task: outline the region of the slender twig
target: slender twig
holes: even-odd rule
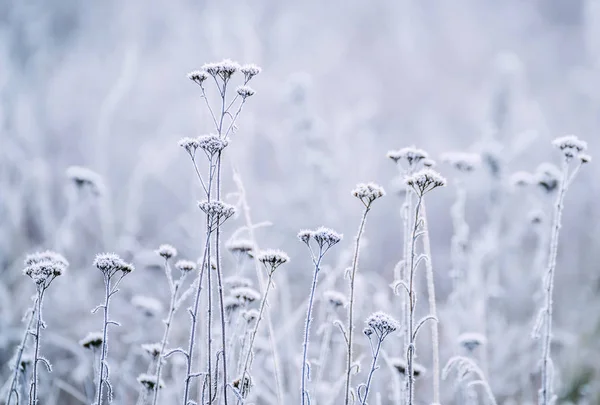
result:
[[[18,381],[18,375],[20,368],[21,364],[21,360],[24,352],[27,341],[35,316],[37,305],[37,294],[33,305],[28,311],[28,318],[27,325],[22,337],[21,342],[17,349],[11,381],[6,401],[6,405],[11,405],[11,400],[15,392],[18,395],[18,390],[19,386]]]

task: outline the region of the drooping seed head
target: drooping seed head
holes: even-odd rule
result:
[[[370,206],[372,202],[381,197],[385,196],[385,190],[380,186],[374,183],[359,183],[353,191],[352,189],[352,195],[357,198],[361,200],[366,207]]]
[[[169,259],[174,257],[177,256],[177,250],[171,245],[167,244],[163,244],[159,246],[159,247],[155,252],[160,256],[168,260]]]
[[[103,333],[101,332],[89,332],[84,338],[79,341],[79,345],[87,349],[97,349],[101,347],[103,342]]]
[[[196,263],[192,261],[186,260],[180,260],[176,262],[175,267],[181,271],[183,273],[187,273],[196,270]]]
[[[259,299],[260,299],[260,294],[255,290],[251,288],[247,287],[237,287],[239,288],[232,289],[230,295],[242,301],[245,304],[251,303]]]
[[[405,181],[408,186],[412,187],[415,192],[420,196],[422,196],[428,192],[436,188],[445,186],[447,182],[445,178],[435,171],[431,169],[423,169],[418,171],[411,175],[405,177]]]

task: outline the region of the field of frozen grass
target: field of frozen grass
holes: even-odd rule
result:
[[[414,1],[192,2],[83,2],[59,0],[34,4],[13,1],[0,5],[0,365],[0,405],[235,405],[250,404],[351,405],[600,404],[600,372],[599,171],[596,166],[600,142],[600,0],[418,2]]]

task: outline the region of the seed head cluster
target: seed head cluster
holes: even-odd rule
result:
[[[382,340],[390,334],[397,330],[400,327],[397,321],[389,315],[383,312],[379,311],[374,313],[366,319],[366,323],[369,329],[376,333],[378,337]]]
[[[177,250],[171,245],[167,244],[163,244],[159,246],[159,247],[156,251],[157,254],[162,257],[168,260],[176,256],[177,256]]]
[[[356,188],[352,191],[352,195],[361,200],[365,206],[370,206],[371,203],[377,199],[385,196],[385,191],[382,187],[374,183],[361,183],[356,186]]]
[[[446,186],[447,180],[434,170],[426,168],[418,171],[412,175],[406,176],[405,181],[407,185],[412,187],[415,192],[419,195],[422,196],[428,192],[438,187]]]
[[[87,349],[95,349],[100,348],[103,342],[103,333],[101,332],[89,332],[84,338],[79,341],[79,344],[83,347]]]
[[[481,163],[481,155],[473,153],[455,152],[449,152],[442,155],[442,161],[451,165],[455,169],[460,172],[464,173],[468,173],[474,171]]]
[[[178,260],[175,265],[175,267],[181,271],[183,273],[187,273],[196,270],[196,263],[192,261],[186,260]]]
[[[263,251],[259,254],[258,259],[259,261],[269,268],[271,273],[277,268],[281,265],[289,261],[289,257],[284,251],[278,250],[270,249]]]
[[[107,277],[111,277],[117,273],[121,272],[123,276],[130,273],[134,270],[134,266],[126,262],[120,258],[117,254],[113,253],[103,253],[97,255],[95,259],[93,264]]]
[[[24,265],[25,265],[24,274],[28,276],[39,286],[46,289],[55,278],[63,274],[66,270],[69,264],[67,260],[61,255],[55,252],[47,250],[48,251],[39,252],[29,255],[25,258]]]
[[[587,142],[580,140],[576,135],[569,135],[557,138],[552,142],[553,146],[554,146],[562,151],[566,159],[570,160],[571,159],[585,151],[587,148]]]
[[[235,207],[229,204],[225,203],[221,201],[208,201],[206,200],[198,203],[199,208],[207,215],[209,223],[213,224],[216,222],[223,221],[229,218],[235,214]]]
[[[387,152],[387,157],[391,159],[396,163],[405,159],[411,167],[415,165],[421,161],[428,158],[428,153],[421,149],[411,146],[412,147],[407,147],[397,150],[392,150]]]

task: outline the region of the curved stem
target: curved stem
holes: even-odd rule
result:
[[[345,400],[345,405],[350,405],[350,399],[351,373],[352,365],[352,345],[354,325],[353,320],[355,278],[358,265],[361,236],[364,230],[367,215],[370,209],[370,205],[367,205],[364,210],[356,237],[350,280],[350,294],[348,314],[348,337],[346,369]]]
[[[382,342],[382,339],[378,339],[378,343],[373,355],[373,357],[370,371],[368,377],[365,390],[365,395],[361,402],[362,405],[366,405],[367,403],[367,399],[374,372],[376,369],[376,364],[379,354]]]

